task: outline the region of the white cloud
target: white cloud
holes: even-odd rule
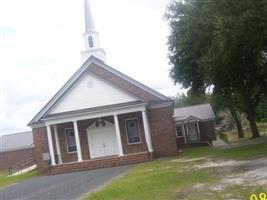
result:
[[[3,132],[7,133],[26,130],[28,122],[81,65],[80,52],[84,48],[82,34],[84,30],[83,0],[22,0],[0,1],[0,70],[1,85],[4,95],[0,99],[3,122]],[[113,67],[166,95],[175,95],[180,88],[174,86],[169,77],[169,67],[167,56],[167,42],[168,28],[163,16],[168,1],[158,0],[90,0],[96,27],[100,34],[101,43],[107,54],[107,63]]]

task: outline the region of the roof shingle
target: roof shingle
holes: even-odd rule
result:
[[[186,119],[191,116],[195,117],[201,120],[215,119],[215,115],[210,104],[201,104],[199,105],[189,106],[185,107],[175,108],[174,111],[174,117],[176,121],[182,121]]]
[[[29,148],[33,147],[33,139],[32,132],[30,131],[26,132],[22,132],[8,135],[4,135],[1,137],[0,138],[0,152],[12,151],[17,150]]]

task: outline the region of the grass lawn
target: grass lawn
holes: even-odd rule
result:
[[[258,182],[254,181],[252,171],[259,166],[259,170],[263,169],[262,176],[267,174],[266,166],[267,160],[267,138],[264,138],[265,142],[260,144],[246,144],[245,142],[241,145],[235,144],[225,147],[202,147],[186,149],[180,156],[164,159],[157,160],[139,165],[137,166],[120,179],[116,180],[104,187],[101,191],[90,194],[86,199],[91,200],[113,199],[120,200],[143,200],[147,199],[160,200],[178,199],[199,200],[249,199],[251,194],[263,192],[267,193],[267,183]]]
[[[33,177],[36,176],[37,176],[37,171],[31,171],[33,172],[29,172],[21,175],[13,176],[8,176],[7,173],[1,172],[0,173],[0,189],[15,183],[20,182]]]

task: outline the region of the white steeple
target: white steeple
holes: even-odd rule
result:
[[[89,0],[84,0],[84,4],[85,20],[85,33],[83,34],[84,38],[85,46],[85,50],[81,52],[82,60],[82,62],[85,62],[90,56],[94,56],[101,60],[105,62],[105,51],[100,47],[99,36],[98,32],[95,29],[95,28],[91,12]]]

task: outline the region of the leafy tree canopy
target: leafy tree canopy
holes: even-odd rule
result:
[[[229,106],[234,104],[233,98],[238,100],[238,106],[247,114],[254,137],[259,136],[255,121],[255,109],[261,103],[262,95],[267,95],[267,62],[266,58],[267,36],[267,0],[261,0],[254,1],[248,0],[236,1],[230,0],[186,0],[182,1],[173,1],[170,5],[167,11],[166,16],[170,23],[171,33],[169,37],[170,62],[174,65],[171,70],[170,75],[175,83],[181,83],[185,88],[189,88],[194,93],[204,92],[207,87],[213,85],[215,93],[225,99]]]

